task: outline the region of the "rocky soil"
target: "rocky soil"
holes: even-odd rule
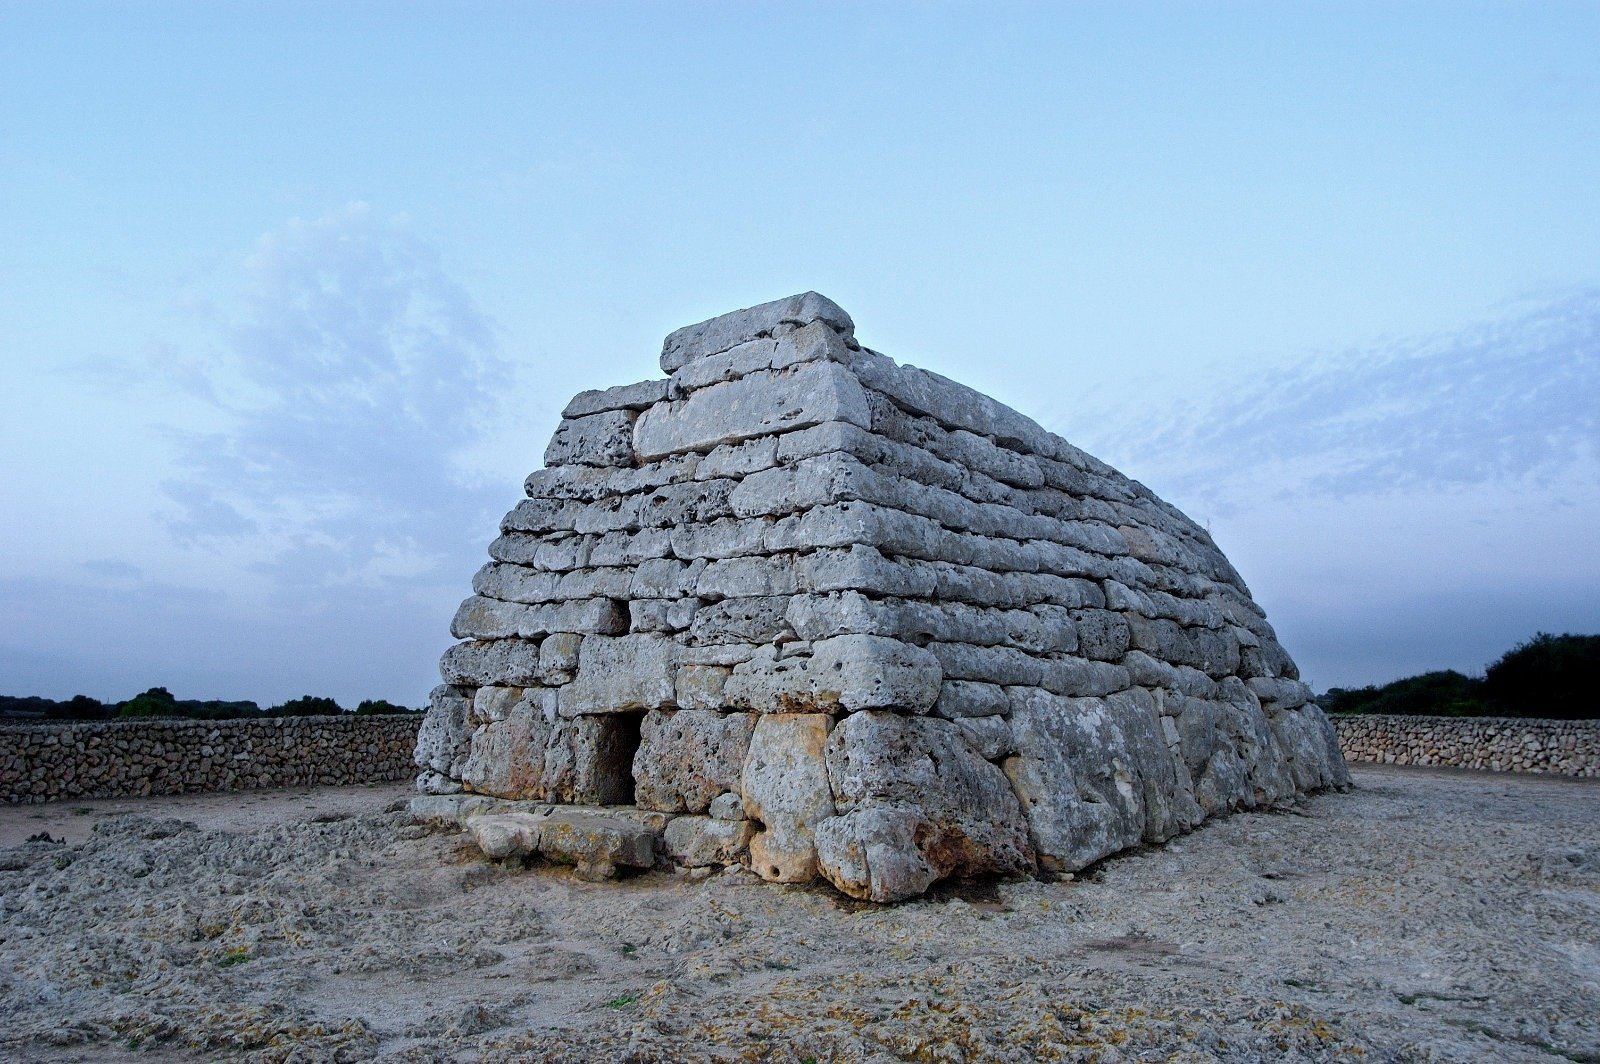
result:
[[[986,881],[889,908],[845,901],[829,889],[774,886],[738,870],[699,880],[657,871],[606,884],[581,883],[563,868],[504,869],[485,862],[461,834],[429,834],[410,823],[393,788],[258,796],[114,802],[115,816],[93,806],[0,809],[0,1056],[19,1061],[178,1059],[461,1061],[537,1060],[926,1061],[1145,1060],[1600,1060],[1600,784],[1555,779],[1358,767],[1356,790],[1214,821],[1165,847],[1115,856],[1069,882]],[[67,825],[70,842],[16,842],[17,835]]]

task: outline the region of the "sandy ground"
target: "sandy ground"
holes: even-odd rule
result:
[[[153,1059],[654,1061],[1415,1060],[1600,1061],[1600,784],[1535,777],[1358,768],[1356,791],[1217,821],[1167,847],[1113,858],[1073,882],[980,882],[895,908],[849,903],[827,890],[772,887],[738,871],[698,881],[660,872],[595,886],[552,867],[511,872],[485,863],[458,834],[426,834],[397,810],[404,788],[382,787],[4,808],[0,822],[0,1058],[24,1061]],[[17,843],[40,830],[70,841]]]
[[[396,799],[408,799],[416,793],[410,780],[402,782],[331,787],[298,788],[117,799],[79,799],[20,806],[0,804],[0,847],[13,847],[42,832],[72,844],[80,844],[89,839],[96,822],[126,813],[158,818],[181,818],[201,829],[237,832],[321,817],[350,817],[380,810]]]

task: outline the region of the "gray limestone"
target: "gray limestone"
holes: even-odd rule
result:
[[[746,815],[762,826],[750,844],[751,867],[764,878],[779,882],[807,882],[816,872],[816,826],[836,813],[823,749],[833,725],[833,717],[817,713],[774,713],[761,715],[752,734],[740,782]]]
[[[771,336],[820,321],[849,341],[853,336],[854,324],[849,315],[831,300],[813,291],[726,314],[674,331],[664,341],[660,363],[663,371],[670,375],[694,360],[721,353],[748,341]]]
[[[762,373],[712,385],[678,402],[665,402],[641,414],[634,430],[633,445],[640,459],[651,460],[687,451],[707,451],[717,446],[838,420],[864,426],[871,424],[863,387],[847,369],[833,362],[806,363],[791,371]]]
[[[634,413],[622,410],[612,410],[562,421],[546,450],[544,459],[547,466],[574,464],[601,466],[621,466],[629,464],[633,458],[632,439],[634,424]]]
[[[574,397],[562,411],[562,418],[572,419],[615,410],[645,410],[667,397],[667,382],[663,380],[648,380],[639,383],[614,387],[608,389],[585,391]]]
[[[757,717],[750,713],[726,713],[711,709],[682,709],[647,713],[642,723],[640,743],[632,765],[636,803],[642,808],[670,812],[704,813],[716,796],[738,786]]]
[[[450,628],[456,637],[418,739],[419,787],[443,800],[503,803],[474,807],[473,834],[491,857],[572,861],[588,876],[664,861],[692,869],[742,863],[767,880],[799,883],[822,877],[846,894],[884,902],[914,896],[946,876],[1069,872],[1134,845],[1162,842],[1210,817],[1349,782],[1334,732],[1241,579],[1203,530],[1152,493],[1016,412],[960,384],[860,347],[849,315],[824,297],[809,292],[681,328],[665,340],[660,379],[580,394],[566,407],[539,470],[529,476]]]
[[[837,817],[819,824],[817,850],[820,872],[845,894],[877,901],[890,901],[920,893],[932,882],[953,874],[1014,873],[1034,868],[1033,849],[1019,803],[1003,773],[969,742],[965,732],[950,722],[871,709],[849,715],[831,732],[825,753]]]
[[[663,835],[666,853],[675,863],[687,868],[696,868],[737,864],[747,855],[749,843],[754,834],[754,825],[746,819],[719,819],[703,816],[679,816],[669,822]]]
[[[565,716],[654,709],[675,704],[675,643],[658,633],[614,637],[590,636],[582,640],[574,680],[560,688],[560,713]]]

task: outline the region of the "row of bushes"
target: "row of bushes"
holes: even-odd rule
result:
[[[264,709],[255,701],[178,700],[165,687],[154,687],[123,702],[108,703],[83,695],[64,701],[33,697],[0,696],[0,718],[59,720],[104,720],[120,718],[171,718],[213,720],[265,717],[330,716],[348,712],[333,699],[307,695]],[[384,714],[422,712],[379,699],[363,701],[352,711],[357,714]]]
[[[1534,717],[1562,719],[1600,718],[1600,635],[1555,635],[1540,633],[1488,665],[1482,677],[1472,677],[1453,670],[1437,671],[1400,679],[1384,685],[1353,689],[1333,688],[1318,700],[1324,711],[1340,713]]]

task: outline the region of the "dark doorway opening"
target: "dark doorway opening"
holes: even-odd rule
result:
[[[603,714],[595,719],[601,723],[594,763],[595,777],[592,790],[598,805],[631,805],[634,801],[633,761],[641,742],[641,730],[644,713],[640,711]]]

